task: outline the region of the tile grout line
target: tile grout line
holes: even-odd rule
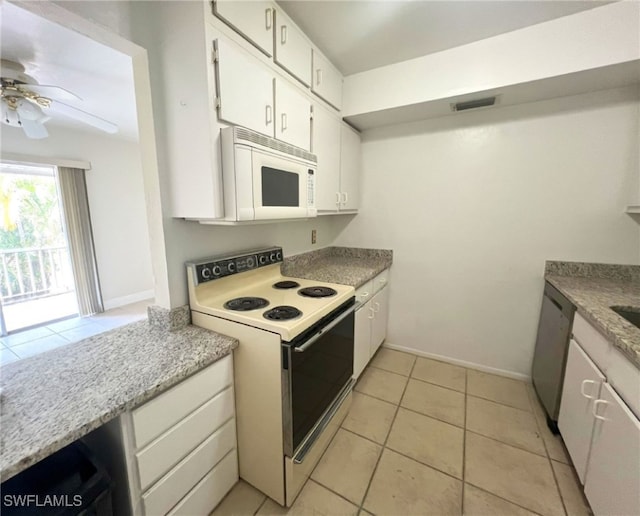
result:
[[[417,357],[415,357],[408,377],[406,377],[406,382],[401,395],[395,408],[395,411],[386,437],[382,445],[381,450],[373,470],[366,489],[361,503],[359,507],[359,511],[366,510],[364,507],[364,503],[369,493],[373,479],[375,475],[382,456],[386,448],[386,444],[389,438],[399,410],[401,402],[404,396],[417,361]]]
[[[552,462],[547,445],[542,436],[541,422],[538,419],[534,413],[534,419],[536,423],[538,431],[541,437],[546,452],[546,456],[556,487],[565,515],[568,515],[569,513],[567,509],[565,501],[561,491],[557,477]],[[533,386],[531,389],[527,389],[529,401],[531,406],[532,410],[534,410],[533,403],[538,401],[536,399],[532,399],[534,392],[532,392]]]
[[[473,430],[465,429],[465,431],[473,434],[510,447],[520,451],[526,452],[541,458],[548,458],[547,454],[542,454],[534,452],[530,450],[514,444],[503,441],[494,437],[483,434]]]
[[[487,490],[486,488],[481,487],[469,482],[469,485],[481,491],[499,499],[508,503],[516,506],[529,512],[537,515],[544,516],[532,509],[522,505],[519,503],[509,499]]]

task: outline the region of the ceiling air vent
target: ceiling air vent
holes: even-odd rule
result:
[[[496,101],[496,96],[490,97],[468,101],[456,103],[452,103],[451,106],[452,111],[460,111],[485,107],[491,106],[495,105]]]

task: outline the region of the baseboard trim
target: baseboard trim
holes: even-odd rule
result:
[[[394,350],[411,353],[411,354],[444,362],[501,376],[528,382],[531,382],[531,377],[527,375],[471,362],[457,359],[445,356],[427,352],[413,348],[395,345],[390,343],[384,342],[383,347]]]
[[[155,291],[152,289],[144,291],[103,301],[103,305],[105,310],[109,310],[137,302],[150,299],[154,297]]]

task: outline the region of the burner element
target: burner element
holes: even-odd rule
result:
[[[280,321],[283,320],[288,320],[296,318],[302,315],[301,311],[294,307],[285,305],[281,305],[283,306],[278,306],[264,313],[263,316],[267,319]]]
[[[298,291],[299,294],[306,297],[318,298],[329,297],[336,295],[337,291],[331,288],[322,286],[313,286],[311,287],[303,288]]]
[[[248,311],[257,309],[265,307],[269,305],[269,303],[266,299],[257,297],[240,297],[228,301],[224,304],[224,308],[231,310],[238,311]]]
[[[291,289],[296,288],[300,286],[300,284],[294,281],[286,280],[285,281],[281,281],[274,284],[272,288],[279,289]]]

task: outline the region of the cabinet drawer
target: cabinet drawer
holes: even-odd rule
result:
[[[169,514],[170,516],[177,515],[182,515],[189,516],[210,514],[211,512],[238,480],[238,470],[237,451],[234,449],[218,463],[218,465],[212,470],[195,486]]]
[[[144,449],[136,454],[140,481],[140,487],[142,491],[146,489],[197,446],[201,443],[215,430],[234,415],[234,402],[233,389],[231,386],[188,416]]]
[[[613,387],[617,393],[626,403],[638,419],[640,419],[640,370],[625,356],[617,349],[613,348],[611,354],[607,377],[609,382]]]
[[[388,283],[389,275],[389,269],[385,269],[373,279],[373,294],[378,292]]]
[[[236,447],[236,440],[235,419],[231,419],[208,438],[161,479],[142,497],[145,513],[149,515],[165,514],[173,507],[227,454]]]
[[[203,370],[138,408],[132,411],[133,431],[136,449],[139,449],[180,421],[208,400],[231,384],[233,380],[233,370],[231,354]]]
[[[356,290],[356,301],[364,304],[370,300],[373,296],[374,290],[373,284],[373,280],[370,280]]]
[[[603,373],[607,376],[607,371],[610,359],[610,355],[611,345],[604,336],[599,333],[581,314],[576,313],[574,319],[572,332],[575,339]]]

